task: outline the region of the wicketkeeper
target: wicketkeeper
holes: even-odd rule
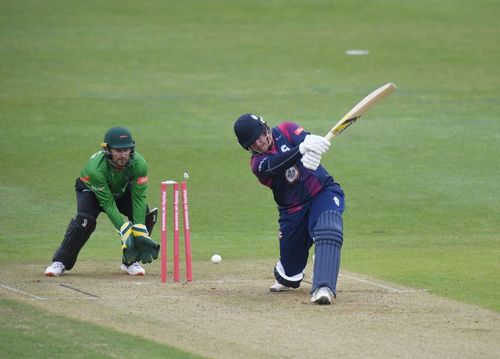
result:
[[[261,117],[253,114],[244,114],[234,122],[234,131],[241,146],[251,152],[251,169],[261,183],[272,190],[279,212],[279,229],[280,257],[274,269],[275,283],[269,288],[273,293],[299,287],[304,277],[304,270],[307,264],[310,247],[315,244],[314,276],[311,291],[311,301],[318,304],[331,304],[336,294],[336,287],[340,264],[341,249],[343,241],[343,225],[342,216],[344,209],[344,194],[340,186],[320,163],[322,155],[330,148],[330,142],[321,136],[310,134],[297,124],[290,122],[284,122],[271,129]]]
[[[143,276],[146,272],[139,262],[149,263],[158,258],[159,245],[149,237],[155,223],[157,215],[157,209],[149,211],[146,201],[146,193],[148,185],[147,164],[145,160],[135,149],[135,143],[129,130],[123,127],[113,127],[106,132],[102,146],[102,150],[92,155],[76,180],[75,184],[77,204],[77,212],[68,225],[63,241],[52,258],[53,263],[44,271],[47,276],[58,276],[73,268],[80,251],[96,228],[96,219],[101,212],[105,212],[120,235],[122,252],[122,262],[121,269],[131,275]],[[122,214],[128,218],[124,221]]]

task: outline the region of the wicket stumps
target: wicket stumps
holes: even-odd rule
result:
[[[167,219],[167,213],[168,201],[167,197],[168,187],[172,186],[173,200],[173,259],[174,263],[173,268],[173,272],[174,282],[180,282],[179,242],[180,238],[179,231],[179,184],[171,180],[161,182],[161,247],[160,251],[161,257],[161,280],[164,284],[167,280],[167,273],[168,269],[167,262],[167,257],[168,253],[167,248],[167,234],[168,230]],[[190,229],[187,184],[185,180],[181,184],[184,234],[184,240],[186,268],[186,278],[187,282],[192,282],[192,261],[190,237]]]

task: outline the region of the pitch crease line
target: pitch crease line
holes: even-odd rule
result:
[[[388,290],[392,292],[402,293],[408,291],[401,290],[387,286],[375,283],[364,279],[351,276],[344,274],[338,274],[341,276],[351,279],[356,280],[360,282],[375,286]]]
[[[18,293],[40,300],[45,300],[49,298],[40,297],[38,296],[24,291],[14,288],[1,284],[0,283],[0,287]]]

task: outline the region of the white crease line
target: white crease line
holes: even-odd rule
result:
[[[344,274],[339,274],[339,276],[341,276],[371,285],[379,287],[387,290],[392,292],[401,293],[422,292],[428,291],[426,290],[428,289],[423,289],[405,290],[401,290],[387,286],[383,285],[363,279],[351,276]]]
[[[227,279],[225,280],[220,279],[216,280],[199,280],[191,282],[195,284],[197,284],[195,283],[205,284],[218,283],[216,284],[233,283],[248,283],[261,282],[267,279],[240,279],[242,280],[234,279]],[[188,285],[191,283],[183,283]]]
[[[101,297],[97,298],[91,297],[59,297],[45,298],[41,298],[38,300],[49,301],[76,302],[81,301],[100,301],[98,302],[107,301],[114,301],[120,299],[123,302],[127,300],[135,300],[139,298],[133,297],[129,297],[124,301],[121,296],[114,297],[110,296],[107,297]],[[149,295],[147,296],[141,296],[140,299],[162,299],[179,300],[183,300],[191,296],[177,295]],[[196,298],[206,297],[210,297],[211,295],[208,294],[204,295],[197,295]]]
[[[402,292],[398,289],[390,287],[375,283],[370,281],[355,277],[343,274],[339,274],[340,276],[355,280],[368,284],[382,288],[394,292]]]
[[[49,298],[40,297],[24,291],[1,284],[0,283],[0,287],[4,288],[5,289],[9,290],[26,295],[31,297],[35,299],[41,300],[45,300]]]

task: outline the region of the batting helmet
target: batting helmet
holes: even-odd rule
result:
[[[234,131],[240,145],[246,150],[259,138],[264,131],[268,131],[269,128],[265,121],[261,117],[250,113],[242,115],[235,121],[234,126]]]

